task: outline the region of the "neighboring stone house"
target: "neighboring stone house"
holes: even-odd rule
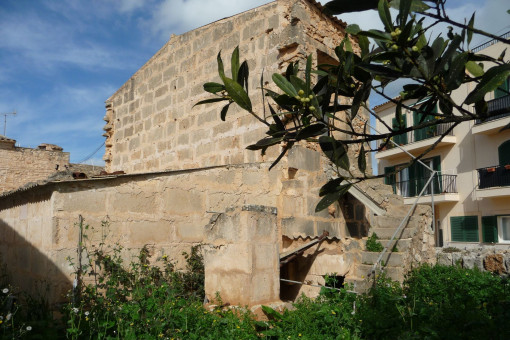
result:
[[[30,182],[34,182],[45,179],[55,172],[65,170],[69,165],[69,153],[64,151],[61,147],[51,144],[40,144],[36,149],[20,147],[15,146],[16,141],[12,139],[0,135],[0,194],[12,190],[16,189]]]
[[[402,209],[401,199],[381,183],[367,183],[353,187],[345,197],[325,211],[315,213],[319,188],[335,174],[327,160],[309,144],[296,145],[273,170],[267,170],[280,150],[275,146],[264,156],[244,148],[264,136],[265,128],[245,112],[232,107],[225,122],[220,121],[220,106],[192,106],[206,96],[201,85],[217,77],[216,54],[222,49],[225,60],[238,44],[242,57],[248,60],[251,75],[250,94],[255,111],[261,112],[260,75],[269,80],[272,73],[283,72],[290,61],[304,60],[309,53],[320,63],[334,55],[333,49],[345,35],[345,24],[321,13],[321,5],[309,0],[279,0],[232,17],[223,19],[179,36],[175,36],[106,102],[106,170],[111,175],[81,180],[52,181],[0,196],[0,252],[24,288],[30,289],[31,281],[44,280],[50,283],[52,301],[56,301],[70,287],[75,269],[66,258],[76,258],[80,233],[76,223],[81,214],[89,226],[87,242],[101,241],[107,235],[106,242],[123,244],[126,259],[146,244],[152,248],[154,260],[165,254],[182,264],[182,252],[199,243],[203,244],[206,276],[206,294],[211,300],[218,291],[226,303],[248,305],[295,299],[302,291],[312,296],[319,291],[315,287],[280,283],[281,279],[324,285],[324,276],[333,273],[346,282],[361,283],[376,258],[363,250],[369,229],[377,232],[381,239],[388,240],[406,211]],[[405,269],[414,261],[432,261],[429,209],[419,208],[397,245],[400,252],[384,258],[390,277],[402,280]],[[294,257],[288,254],[324,234],[326,239]],[[357,124],[361,126],[366,118],[361,116]],[[359,150],[353,149],[350,155],[353,159]],[[358,49],[357,41],[351,41],[354,49]]]

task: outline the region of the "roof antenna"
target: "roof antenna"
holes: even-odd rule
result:
[[[3,115],[4,117],[4,125],[3,136],[6,136],[6,132],[7,116],[10,115],[17,115],[16,110],[12,111],[14,112],[4,113],[0,113],[0,115]]]

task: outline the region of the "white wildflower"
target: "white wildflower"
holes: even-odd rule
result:
[[[75,314],[79,312],[79,309],[75,307],[71,310],[75,313]]]
[[[11,319],[12,315],[13,314],[9,313],[6,315],[6,320],[9,321]]]
[[[31,331],[32,329],[32,327],[31,326],[27,326],[26,329],[27,331]]]
[[[86,315],[84,316],[87,316],[91,313],[88,311],[87,310],[84,314]]]
[[[9,290],[8,288],[4,288],[2,291],[2,293],[6,294],[10,291]]]

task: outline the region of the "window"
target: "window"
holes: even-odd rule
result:
[[[510,243],[510,216],[498,216],[498,232],[499,242],[502,243]]]
[[[396,117],[392,119],[392,128],[395,130],[399,130],[407,127],[407,121],[406,114],[402,114],[400,123],[398,122]],[[404,145],[408,143],[407,134],[408,133],[402,133],[404,134],[394,136],[393,139],[394,142],[399,145]]]
[[[498,147],[499,165],[501,166],[510,165],[510,140],[504,142]]]
[[[436,136],[437,136],[437,126],[432,126],[428,127],[422,128],[414,130],[414,141],[416,142]],[[430,115],[424,115],[418,112],[414,111],[413,114],[413,119],[414,125],[418,125],[422,123],[434,120],[434,116]],[[431,112],[432,113],[438,113],[437,104]]]
[[[458,217],[450,217],[451,235],[451,240],[455,242],[479,242],[478,227],[478,216],[460,216]]]
[[[413,197],[418,196],[430,177],[430,171],[421,164],[419,163],[415,163],[408,167],[404,164],[393,166],[383,168],[386,175],[385,180],[385,184],[392,185],[395,193],[405,197]],[[438,156],[421,161],[431,168],[439,172],[433,180],[433,186],[434,194],[439,194],[442,192],[441,179],[441,175],[440,156]],[[430,185],[424,190],[424,195],[430,195],[432,190],[431,185]],[[396,171],[398,173],[391,175],[389,174]]]
[[[482,216],[482,228],[483,242],[490,243],[510,243],[510,216]]]

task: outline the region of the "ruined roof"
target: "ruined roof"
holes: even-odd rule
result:
[[[0,142],[10,142],[15,143],[16,141],[5,136],[1,135],[0,136]]]

